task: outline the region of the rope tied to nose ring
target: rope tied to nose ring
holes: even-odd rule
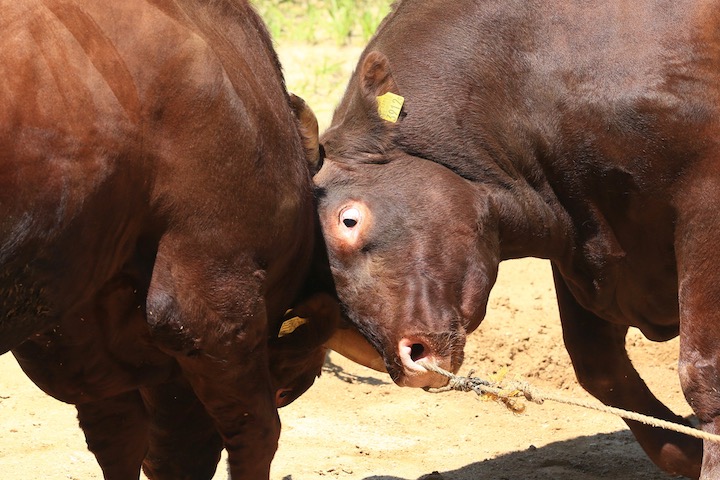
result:
[[[453,390],[465,392],[472,391],[479,395],[502,403],[514,413],[522,413],[525,408],[518,400],[524,399],[541,405],[547,400],[612,414],[622,418],[673,431],[711,442],[720,443],[720,435],[713,434],[687,426],[614,407],[593,403],[578,399],[567,398],[547,392],[543,392],[526,382],[519,381],[507,382],[504,386],[500,386],[498,382],[493,382],[472,376],[475,371],[471,371],[467,377],[455,375],[435,365],[420,361],[421,365],[428,370],[449,378],[449,383],[444,387],[427,389],[432,393],[439,393]]]

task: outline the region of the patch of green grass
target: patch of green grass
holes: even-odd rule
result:
[[[332,30],[336,43],[340,45],[344,44],[349,40],[355,21],[353,17],[354,13],[354,2],[347,0],[329,0],[330,7],[328,11],[332,20],[331,24]]]
[[[389,11],[392,0],[252,0],[255,6],[267,24],[275,42],[290,41],[313,44],[330,42],[339,46],[362,43],[366,43],[372,35],[380,22]]]

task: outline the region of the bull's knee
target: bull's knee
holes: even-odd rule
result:
[[[601,402],[606,403],[611,400],[612,392],[616,391],[617,379],[611,373],[604,369],[600,368],[576,368],[575,371],[577,380],[581,387],[589,393],[600,400]]]
[[[161,348],[173,354],[191,355],[200,348],[196,343],[197,336],[193,334],[190,327],[183,320],[183,315],[180,305],[174,296],[163,290],[151,289],[146,300],[147,324],[153,341]]]
[[[683,355],[679,363],[679,375],[682,388],[687,401],[693,409],[702,424],[712,424],[720,415],[720,396],[718,392],[720,388],[720,369],[718,363],[718,357],[705,358],[693,353],[693,355]]]

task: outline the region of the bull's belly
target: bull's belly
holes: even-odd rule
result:
[[[581,269],[561,271],[573,295],[582,306],[604,320],[617,324],[639,328],[648,339],[656,341],[665,341],[679,335],[679,311],[677,273],[671,262],[659,262],[657,258],[630,258],[626,256],[615,262],[609,262],[602,268],[592,269],[586,265]],[[593,271],[592,275],[579,274],[578,271]],[[657,251],[649,248],[646,251]]]
[[[612,293],[607,296],[612,300],[598,309],[596,313],[603,318],[614,323],[631,326],[640,329],[647,338],[654,341],[666,341],[677,336],[679,332],[679,313],[677,283],[676,277],[663,277],[659,275],[644,275],[639,272],[622,271],[614,286],[605,288],[612,289]]]
[[[127,324],[110,325],[102,319],[76,317],[43,333],[34,335],[12,351],[23,370],[34,383],[46,393],[62,401],[73,404],[81,404],[108,398],[149,385],[156,385],[170,381],[180,375],[176,362],[153,346],[145,327],[135,319],[127,318]]]
[[[113,356],[95,349],[86,350],[78,349],[56,355],[50,355],[43,349],[47,346],[44,338],[34,337],[12,351],[18,362],[25,373],[37,386],[49,395],[61,401],[72,404],[82,404],[102,400],[144,387],[166,383],[179,377],[179,368],[168,356],[163,363],[148,363],[128,364],[117,361]]]

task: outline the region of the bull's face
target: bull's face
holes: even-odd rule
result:
[[[366,162],[335,157],[329,149],[324,165],[315,177],[319,214],[338,295],[345,314],[384,357],[387,370],[399,386],[436,387],[446,384],[447,379],[427,370],[421,364],[429,362],[456,373],[462,362],[466,333],[476,328],[484,315],[489,291],[496,278],[498,261],[497,227],[491,205],[481,190],[444,167],[397,151],[383,154],[382,158]]]

